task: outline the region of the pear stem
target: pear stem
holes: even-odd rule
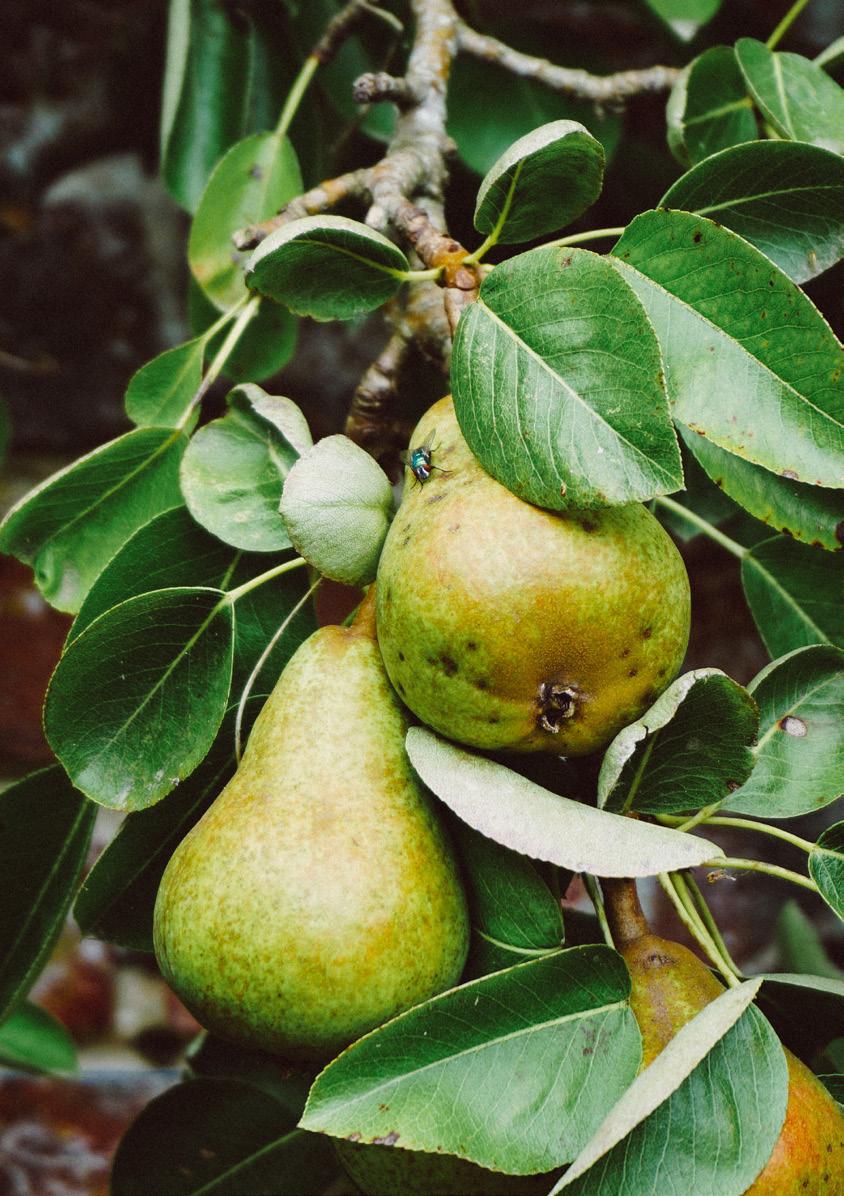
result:
[[[620,950],[645,935],[652,932],[640,903],[635,880],[631,878],[601,878],[601,888],[608,927],[615,947]]]
[[[364,597],[355,612],[350,624],[350,630],[359,635],[372,639],[376,639],[376,609],[375,600],[376,588],[374,582],[369,587]]]
[[[596,913],[605,942],[611,949],[616,947],[608,922],[601,889],[595,877],[588,874],[583,874],[583,881]]]

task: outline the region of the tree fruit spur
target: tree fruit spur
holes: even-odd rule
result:
[[[428,798],[418,784],[404,750],[406,719],[384,673],[374,631],[374,599],[368,598],[350,628],[331,626],[316,631],[294,654],[255,723],[242,761],[230,783],[176,850],[164,874],[155,907],[154,946],[164,976],[204,1026],[223,1037],[299,1059],[324,1059],[397,1013],[458,982],[467,953],[468,929],[465,899],[452,851]]]
[[[624,896],[622,917],[610,915],[614,940],[631,973],[631,1006],[643,1036],[643,1067],[648,1066],[682,1027],[725,990],[700,959],[684,946],[651,933],[630,887]],[[785,1122],[768,1162],[744,1196],[833,1196],[844,1191],[844,1115],[827,1089],[801,1061],[784,1047],[788,1070],[789,1086]],[[633,882],[602,881],[605,893],[622,891]]]
[[[594,753],[649,706],[679,671],[688,639],[690,604],[688,577],[678,551],[655,517],[641,504],[553,513],[524,502],[483,471],[460,432],[450,396],[430,407],[411,436],[410,447],[428,446],[432,469],[423,484],[408,470],[404,497],[385,541],[377,576],[378,637],[387,671],[402,700],[423,722],[452,739],[476,748],[550,752],[572,756]]]

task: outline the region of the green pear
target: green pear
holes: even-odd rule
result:
[[[429,799],[416,780],[403,747],[407,721],[385,674],[374,633],[374,596],[369,594],[352,626],[318,629],[294,654],[258,717],[236,775],[175,851],[163,876],[155,907],[154,948],[164,977],[205,1028],[226,1039],[298,1059],[323,1060],[377,1025],[458,982],[467,953],[468,923],[465,898],[452,850]]]
[[[489,750],[546,751],[569,757],[601,750],[617,732],[644,712],[675,676],[683,660],[689,632],[690,599],[687,573],[673,542],[653,515],[641,504],[557,513],[541,510],[518,498],[481,469],[460,432],[451,399],[446,397],[424,415],[410,440],[411,451],[424,447],[430,455],[430,474],[424,481],[408,470],[404,497],[387,537],[379,563],[377,607],[378,637],[389,676],[406,705],[427,725],[461,743]]]
[[[336,1145],[337,1153],[344,1168],[365,1196],[545,1196],[553,1185],[558,1172],[534,1176],[515,1176],[491,1171],[454,1156],[405,1150],[394,1147],[367,1145],[340,1140]]]
[[[649,933],[634,898],[629,894],[631,916],[611,924],[616,943],[627,964],[632,983],[631,1006],[643,1035],[643,1067],[648,1066],[683,1025],[725,990],[702,961],[686,947]],[[836,1196],[844,1191],[844,1115],[826,1088],[800,1060],[785,1048],[789,1082],[785,1123],[766,1166],[746,1191],[746,1196]],[[616,882],[601,882],[606,894]]]

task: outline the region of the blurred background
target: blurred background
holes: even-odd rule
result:
[[[199,330],[207,316],[189,290],[185,251],[189,219],[158,181],[158,137],[167,14],[166,0],[6,0],[0,9],[0,328],[0,513],[55,469],[130,428],[121,404],[128,379],[144,362]],[[82,1080],[57,1080],[0,1072],[0,1194],[73,1196],[105,1190],[109,1153],[132,1116],[169,1082],[198,1026],[158,978],[152,958],[80,937],[70,922],[32,997],[64,1024],[81,1050]],[[565,115],[580,120],[604,141],[610,161],[602,199],[571,229],[616,226],[653,205],[682,170],[665,148],[664,97],[637,99],[623,112],[599,112],[472,60],[460,60],[451,83],[451,132],[457,145],[447,203],[449,227],[467,246],[477,244],[470,221],[479,177],[511,141],[539,124]],[[641,0],[465,0],[460,11],[477,28],[558,62],[602,73],[660,62],[680,66],[706,47],[746,36],[765,37],[788,6],[787,0],[725,0],[718,16],[689,42],[680,41]],[[70,621],[45,605],[24,566],[0,556],[0,784],[51,761],[39,719],[43,693]],[[357,110],[350,99],[351,81],[366,69],[401,70],[403,39],[373,21],[319,77],[290,130],[309,186],[332,174],[377,160],[389,125],[389,112]],[[804,913],[775,882],[746,874],[711,886],[715,914],[728,909],[724,936],[738,963],[750,970],[808,968],[839,974],[844,948],[833,914],[809,898]],[[387,337],[377,316],[346,324],[299,323],[295,352],[280,372],[262,384],[271,392],[291,396],[307,413],[315,438],[341,428],[353,389]],[[716,665],[744,684],[768,661],[741,594],[736,562],[700,537],[682,543],[694,593],[693,632],[686,668]],[[337,5],[333,0],[219,0],[227,21],[258,24],[270,49],[269,101],[277,113],[291,79]],[[787,48],[812,57],[844,32],[841,0],[814,0],[789,35]],[[408,425],[447,385],[439,369],[418,353],[407,370],[400,403]],[[844,329],[844,272],[839,266],[806,287],[840,336]],[[746,543],[765,534],[761,526],[724,508],[712,512],[730,519],[730,534]],[[117,829],[117,816],[104,811],[95,833],[92,860]],[[651,906],[662,931],[682,935],[654,893]],[[813,840],[822,827],[821,815],[792,828]],[[226,386],[218,383],[203,417],[218,415]],[[400,0],[384,6],[407,17]],[[583,903],[576,885],[568,899]]]

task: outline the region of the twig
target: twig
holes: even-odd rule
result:
[[[345,434],[366,450],[379,462],[394,459],[402,440],[402,428],[392,417],[392,409],[402,366],[409,350],[409,339],[404,331],[396,329],[382,351],[363,376],[355,391],[344,428]]]
[[[523,53],[490,36],[478,33],[458,19],[457,26],[457,42],[459,51],[495,64],[518,76],[536,79],[552,90],[592,101],[600,105],[621,105],[631,97],[645,93],[658,93],[671,89],[678,76],[678,68],[657,65],[644,69],[624,71],[604,76],[593,75],[585,70],[563,67],[544,59]]]
[[[377,5],[366,0],[351,0],[328,24],[322,36],[313,48],[309,56],[318,59],[320,65],[325,65],[333,59],[342,45],[352,34],[365,17],[373,15],[392,22],[396,19],[384,10],[379,9]]]
[[[355,102],[359,104],[367,104],[386,101],[393,102],[398,108],[407,108],[414,99],[406,78],[394,76],[384,71],[363,74],[353,84],[352,95]]]
[[[369,168],[361,168],[322,182],[315,187],[290,201],[277,215],[257,224],[238,230],[233,237],[234,246],[242,251],[254,248],[276,229],[293,220],[330,211],[347,199],[355,198],[367,203],[370,195],[369,186]]]

